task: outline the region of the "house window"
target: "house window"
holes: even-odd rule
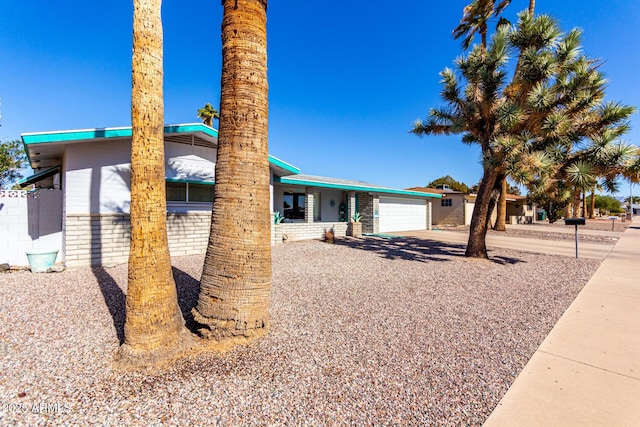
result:
[[[203,184],[179,182],[166,182],[166,199],[168,202],[197,203],[213,203],[213,186],[210,184]]]
[[[444,207],[448,207],[452,206],[452,199],[450,198],[446,198],[441,199],[441,206]]]
[[[305,193],[295,193],[285,192],[283,199],[283,207],[284,217],[290,219],[305,219]]]

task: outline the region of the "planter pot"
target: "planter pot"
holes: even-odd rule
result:
[[[347,232],[348,235],[354,237],[358,237],[356,238],[362,237],[362,223],[360,222],[349,222]]]
[[[26,252],[30,267],[31,271],[35,273],[46,272],[54,264],[58,254],[58,250],[50,251],[52,250],[32,250]]]

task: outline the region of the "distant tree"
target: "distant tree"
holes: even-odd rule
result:
[[[219,119],[219,113],[210,103],[206,103],[204,107],[199,109],[196,116],[203,120],[203,124],[213,127],[213,119]]]
[[[461,192],[465,193],[469,193],[470,189],[465,183],[457,181],[449,175],[446,175],[430,182],[426,187],[433,188],[439,185],[448,185],[452,190]]]
[[[4,142],[0,141],[0,188],[8,188],[13,181],[14,181],[23,177],[19,170],[23,167],[26,161],[26,157],[22,143],[16,139],[12,141]]]
[[[603,210],[610,213],[617,213],[623,211],[623,209],[619,200],[612,196],[606,195],[595,195],[595,207],[598,209]]]
[[[640,203],[640,196],[633,196],[632,200],[633,201],[631,202],[635,204]],[[625,203],[629,204],[629,201],[631,197],[627,197],[623,200],[625,200]]]

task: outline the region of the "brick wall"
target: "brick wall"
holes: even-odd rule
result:
[[[291,241],[315,239],[323,239],[326,231],[333,229],[335,237],[345,237],[347,232],[347,222],[318,222],[314,223],[281,223],[283,237],[286,236],[286,241]]]
[[[108,214],[92,215],[68,214],[66,219],[65,254],[67,267],[76,267],[94,265],[112,265],[127,262],[129,253],[130,231],[129,214]],[[211,213],[205,212],[171,213],[167,215],[167,232],[171,256],[202,254],[206,249],[209,234]]]
[[[367,193],[359,193],[359,206],[361,215],[362,229],[363,233],[379,233],[379,197],[376,195],[371,195]]]

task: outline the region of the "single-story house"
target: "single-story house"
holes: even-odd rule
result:
[[[439,194],[441,197],[440,202],[433,205],[432,221],[433,226],[451,226],[470,225],[477,195],[470,192],[466,193],[453,190],[446,185],[442,185],[435,188],[421,187],[414,187],[407,189],[413,191]],[[535,221],[535,206],[524,196],[511,194],[507,194],[507,224],[531,223]],[[491,221],[495,222],[498,214],[494,208]]]
[[[21,135],[34,175],[23,180],[21,184],[34,184],[46,198],[51,207],[40,206],[40,215],[51,217],[49,221],[57,224],[55,234],[58,238],[46,244],[57,244],[60,251],[58,261],[65,262],[68,267],[92,265],[110,265],[127,261],[129,247],[130,153],[132,132],[130,127],[28,133]],[[272,212],[278,211],[286,218],[281,227],[283,236],[290,240],[322,238],[326,230],[333,229],[336,236],[346,236],[348,220],[357,211],[362,215],[363,232],[374,234],[408,230],[431,229],[432,202],[441,198],[441,194],[388,188],[362,182],[300,174],[299,168],[270,155]],[[217,130],[200,123],[165,126],[165,165],[167,204],[167,223],[170,251],[173,256],[203,253],[207,245],[211,214],[217,147]],[[272,243],[282,243],[282,238],[272,227]]]

